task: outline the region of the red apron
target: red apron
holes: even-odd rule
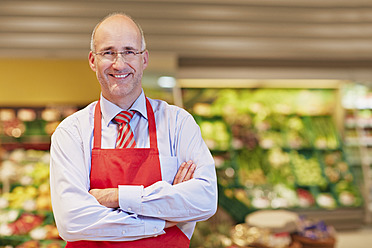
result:
[[[146,97],[146,103],[148,118],[150,144],[150,148],[134,148],[112,149],[101,149],[101,117],[100,102],[96,104],[94,119],[94,146],[92,152],[91,166],[90,185],[91,189],[116,188],[120,185],[142,185],[146,187],[158,181],[162,180],[157,142],[156,127],[154,115],[151,105]],[[150,248],[163,247],[182,248],[189,247],[190,240],[187,237],[176,225],[172,227],[165,229],[166,233],[158,236],[132,241],[115,242],[103,241],[83,241],[67,242],[66,247],[80,247],[95,248],[102,247],[115,248],[119,247],[128,248]]]

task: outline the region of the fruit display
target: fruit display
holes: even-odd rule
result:
[[[293,172],[296,178],[297,184],[301,186],[319,186],[324,187],[327,183],[322,173],[322,169],[320,164],[317,158],[315,157],[306,158],[303,154],[300,154],[296,151],[291,151],[290,155],[293,166]]]
[[[291,163],[291,157],[289,153],[285,152],[279,148],[274,148],[267,151],[267,158],[269,167],[266,174],[267,174],[268,182],[273,185],[280,184],[284,184],[290,187],[294,187],[296,180],[295,176],[292,172]]]
[[[78,108],[74,106],[47,106],[43,107],[0,107],[0,217],[0,247],[63,247],[64,243],[59,237],[54,221],[51,204],[49,185],[49,158],[50,136],[63,118],[77,111]]]
[[[0,212],[0,247],[5,247],[10,245],[14,247],[62,247],[66,244],[60,238],[54,222],[50,197],[49,176],[49,151],[17,149],[2,154],[1,165],[0,163],[1,177]]]
[[[230,136],[227,127],[227,125],[223,122],[219,120],[211,121],[205,120],[201,122],[200,127],[201,131],[203,134],[204,139],[206,143],[211,149],[218,150],[227,150],[229,147],[230,140]],[[218,133],[218,135],[215,134]]]
[[[362,199],[360,195],[358,187],[352,182],[344,180],[340,180],[340,181],[336,183],[334,188],[334,192],[341,206],[348,206],[346,207],[355,206],[360,206],[362,202]]]
[[[320,149],[336,149],[340,147],[340,145],[337,132],[335,127],[332,121],[329,121],[329,118],[322,116],[318,117],[308,118],[306,120],[309,122],[307,126],[310,128],[310,132],[312,133],[313,137],[313,143],[315,148]]]
[[[339,207],[356,207],[361,206],[361,195],[355,183],[354,177],[343,151],[343,146],[333,118],[337,99],[335,90],[329,89],[318,90],[314,89],[189,89],[183,89],[184,103],[185,107],[194,115],[196,120],[201,127],[202,134],[216,161],[218,181],[222,195],[219,202],[230,212],[238,222],[243,220],[243,215],[258,209],[293,208],[316,208],[331,209]]]
[[[306,208],[308,208],[314,206],[315,202],[314,196],[313,195],[309,190],[302,188],[297,188],[296,190],[298,198],[298,201],[299,207]]]

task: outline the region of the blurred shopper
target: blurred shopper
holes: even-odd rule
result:
[[[190,114],[178,107],[169,105],[165,101],[149,99],[145,96],[141,82],[144,69],[148,66],[149,57],[142,30],[128,15],[118,13],[110,15],[97,24],[92,34],[89,64],[96,75],[101,87],[101,95],[99,100],[65,119],[56,130],[52,137],[51,152],[51,190],[54,215],[60,235],[67,243],[68,247],[188,247],[196,222],[208,219],[215,213],[217,206],[217,190],[215,169],[213,159],[201,136],[200,129]]]

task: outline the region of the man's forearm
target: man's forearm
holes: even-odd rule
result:
[[[100,204],[109,208],[117,208],[119,207],[118,192],[118,188],[108,188],[104,189],[92,189],[88,192],[95,197]]]

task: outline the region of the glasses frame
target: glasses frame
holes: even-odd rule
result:
[[[145,49],[141,51],[136,51],[130,50],[120,51],[112,52],[115,56],[114,60],[110,60],[104,57],[103,53],[108,52],[106,51],[96,52],[92,51],[93,54],[102,56],[102,60],[103,59],[112,63],[115,63],[117,61],[119,53],[124,60],[125,61],[131,61],[126,58],[125,57],[125,53],[129,51],[135,53],[132,55],[136,56],[140,54],[142,54],[147,50]]]

